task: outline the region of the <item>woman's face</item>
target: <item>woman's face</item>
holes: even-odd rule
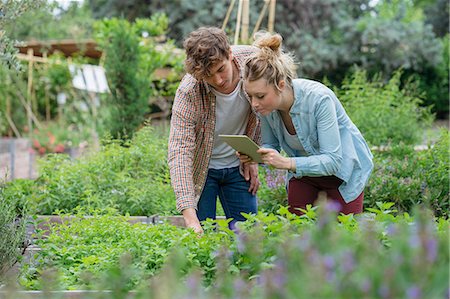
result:
[[[281,94],[276,88],[273,84],[269,84],[266,79],[260,77],[260,79],[253,81],[244,80],[244,87],[251,101],[252,106],[256,112],[262,115],[269,115],[273,110],[277,110],[281,103]]]

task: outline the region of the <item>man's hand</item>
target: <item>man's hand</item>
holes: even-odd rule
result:
[[[184,218],[185,224],[186,227],[194,230],[194,232],[199,234],[203,234],[203,230],[200,223],[195,210],[194,208],[188,208],[182,211],[182,213]]]
[[[243,163],[243,167],[244,177],[246,181],[250,181],[250,188],[247,190],[250,192],[254,195],[256,195],[257,191],[259,188],[260,184],[258,176],[258,164],[256,163]]]

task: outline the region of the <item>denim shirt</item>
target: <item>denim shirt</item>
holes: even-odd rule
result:
[[[347,204],[357,198],[364,189],[373,168],[372,155],[368,146],[359,130],[349,118],[340,102],[332,91],[324,85],[315,81],[303,79],[293,79],[294,102],[289,112],[299,140],[308,155],[296,157],[296,151],[288,146],[284,138],[283,129],[284,124],[278,111],[273,111],[269,115],[261,117],[262,147],[275,149],[279,151],[283,149],[290,157],[294,157],[296,166],[296,172],[288,171],[288,181],[293,177],[299,178],[303,176],[317,177],[334,175],[344,181],[338,189]]]

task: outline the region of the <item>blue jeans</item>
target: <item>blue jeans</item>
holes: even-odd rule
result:
[[[230,227],[237,221],[244,221],[245,219],[241,214],[241,212],[257,214],[257,207],[256,196],[252,195],[248,190],[250,186],[250,182],[245,180],[239,171],[239,167],[232,167],[234,168],[214,169],[209,169],[205,185],[201,196],[199,200],[197,215],[200,221],[206,220],[207,218],[216,219],[216,208],[217,196],[218,196],[226,216],[226,218],[230,218],[234,219],[230,223]]]

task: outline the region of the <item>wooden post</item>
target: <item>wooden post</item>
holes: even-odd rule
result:
[[[239,35],[241,23],[242,8],[243,0],[239,0],[238,10],[237,17],[236,27],[234,39],[234,43],[235,45],[238,44],[239,39]]]
[[[29,48],[27,52],[28,56],[28,75],[27,96],[27,105],[29,108],[27,110],[28,126],[30,138],[31,138],[33,129],[32,124],[32,110],[31,95],[33,79],[33,60],[34,52],[32,48]]]
[[[50,121],[51,117],[50,110],[51,109],[50,104],[49,91],[48,84],[46,83],[44,88],[45,104],[46,110],[45,108],[46,116],[46,121]],[[44,52],[43,55],[43,59],[47,60],[47,52]],[[46,64],[44,64],[44,70],[47,71],[48,69],[48,65]]]
[[[267,9],[268,5],[270,1],[271,0],[265,0],[265,2],[254,28],[252,34],[252,36],[258,31],[263,19]]]
[[[12,140],[9,140],[10,160],[11,176],[10,175],[11,180],[14,180],[15,176],[15,158],[16,150],[15,143],[15,139],[10,139]]]
[[[221,29],[224,30],[225,30],[227,24],[231,13],[233,9],[235,2],[235,0],[232,0],[228,9]]]
[[[249,0],[243,0],[242,11],[242,25],[241,38],[241,42],[245,44],[248,44],[249,36],[249,18],[250,20],[249,13],[249,4],[250,6]]]
[[[7,120],[10,119],[11,119],[11,100],[9,95],[7,95],[6,98],[6,108],[5,115]],[[12,138],[12,129],[14,129],[10,126],[8,130],[8,137]]]
[[[268,31],[273,33],[274,31],[275,14],[276,10],[276,0],[270,0],[269,14],[268,19]]]

